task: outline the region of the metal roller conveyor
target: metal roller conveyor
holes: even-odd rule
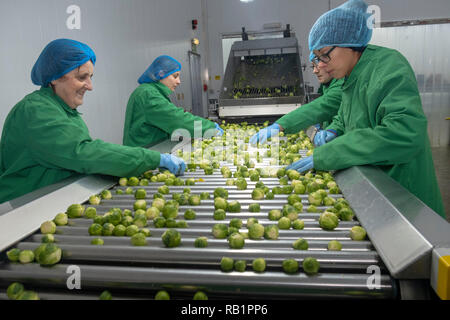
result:
[[[190,299],[197,290],[205,291],[210,299],[227,298],[364,298],[377,299],[416,298],[418,290],[424,291],[423,280],[430,275],[430,262],[434,244],[445,248],[447,227],[443,224],[432,237],[425,230],[422,235],[417,231],[419,222],[412,220],[410,212],[401,206],[415,202],[412,198],[376,170],[362,167],[336,173],[336,180],[343,193],[329,196],[347,199],[357,215],[353,221],[340,221],[339,226],[331,231],[324,230],[317,224],[320,213],[308,212],[308,195],[300,195],[304,209],[298,216],[306,223],[303,230],[279,230],[278,240],[245,240],[244,249],[230,249],[227,239],[214,239],[211,228],[218,223],[228,224],[232,218],[242,219],[241,232],[247,232],[247,218],[254,217],[264,226],[278,223],[268,219],[268,211],[281,208],[287,203],[287,195],[277,193],[273,200],[252,200],[251,193],[257,183],[248,181],[247,190],[237,190],[236,186],[228,186],[225,179],[217,170],[210,176],[199,169],[185,174],[182,179],[195,178],[195,186],[169,186],[170,193],[163,197],[169,201],[174,193],[181,193],[188,187],[192,194],[209,193],[212,198],[202,201],[198,206],[180,205],[177,220],[184,220],[184,211],[192,208],[196,213],[196,220],[186,220],[187,228],[177,228],[181,235],[181,245],[175,248],[165,248],[160,237],[167,228],[156,228],[150,219],[146,227],[151,233],[145,246],[132,246],[130,237],[106,236],[90,236],[88,230],[93,221],[87,218],[69,219],[68,225],[58,227],[54,236],[63,253],[62,262],[51,267],[42,267],[36,263],[23,264],[8,262],[4,254],[10,248],[33,250],[41,244],[43,236],[38,230],[41,222],[52,218],[73,203],[80,203],[97,208],[97,214],[102,215],[114,208],[133,210],[134,194],[116,194],[117,190],[126,188],[100,177],[82,177],[83,188],[72,182],[56,191],[60,197],[56,198],[51,193],[19,206],[0,217],[0,228],[6,232],[5,221],[14,226],[18,223],[14,215],[20,216],[23,222],[21,229],[9,228],[10,238],[0,238],[2,254],[0,261],[0,292],[16,280],[35,290],[42,299],[96,299],[103,290],[109,290],[115,299],[152,299],[158,290],[168,290],[174,299]],[[237,200],[242,205],[239,213],[227,212],[225,220],[214,220],[213,192],[218,186],[228,190],[228,201]],[[222,272],[219,265],[223,256],[246,261],[246,271]],[[80,268],[82,290],[69,290],[67,284],[70,266]],[[313,257],[320,262],[319,274],[307,275],[300,264],[306,257]],[[113,198],[92,206],[85,200],[104,189],[110,189]],[[366,228],[369,238],[363,241],[353,241],[350,237],[350,228],[361,224]],[[151,183],[147,186],[133,186],[133,191],[141,187],[147,191],[146,199],[148,207],[162,183]],[[283,272],[282,263],[285,259],[296,259],[301,267],[294,275]],[[267,265],[266,272],[259,273],[252,270],[252,260],[263,257]],[[306,239],[309,245],[308,250],[294,250],[291,243],[300,238]],[[384,230],[394,226],[401,229],[406,238],[391,237]],[[208,237],[208,248],[194,248],[194,240],[201,236]],[[339,240],[342,244],[342,251],[328,251],[327,247],[330,240]],[[279,185],[279,180],[274,178],[260,178],[271,189]],[[427,221],[434,221],[434,214],[419,206],[421,214],[430,216]],[[248,212],[251,203],[260,203],[260,212]],[[98,246],[90,244],[93,238],[103,238],[104,245]],[[33,215],[38,215],[39,223],[24,219]],[[386,221],[375,219],[382,208]],[[42,208],[50,202],[52,212],[43,212]],[[398,196],[395,200],[383,193],[388,191]],[[408,202],[398,198],[399,193],[406,195]],[[377,269],[375,287],[370,284]],[[220,166],[227,165],[234,172],[237,168],[224,162]],[[268,166],[268,160],[256,166]],[[69,193],[74,201],[68,203]],[[0,299],[5,299],[6,295],[0,293]],[[328,206],[320,206],[322,212]]]

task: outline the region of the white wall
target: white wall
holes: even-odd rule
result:
[[[0,129],[10,109],[27,94],[39,88],[31,83],[30,75],[32,67],[45,45],[52,40],[59,38],[70,38],[87,43],[97,54],[97,62],[94,72],[94,90],[85,94],[85,102],[79,109],[89,128],[92,137],[115,143],[122,143],[123,127],[126,105],[130,94],[137,86],[137,79],[156,57],[162,54],[169,54],[182,63],[182,83],[171,98],[177,105],[191,109],[191,100],[188,57],[187,52],[191,47],[190,40],[195,35],[200,38],[202,25],[195,33],[191,28],[191,19],[201,19],[201,0],[34,0],[0,1],[0,36],[2,43],[0,54]],[[69,30],[66,26],[66,21],[69,16],[66,12],[67,7],[73,4],[81,7],[81,30]]]
[[[309,55],[307,39],[310,29],[319,16],[329,10],[345,2],[345,0],[255,0],[249,3],[243,3],[238,0],[208,0],[206,8],[208,15],[209,58],[210,62],[209,69],[211,91],[209,94],[210,98],[217,98],[220,90],[223,72],[221,33],[241,32],[241,27],[246,27],[246,30],[262,30],[265,23],[280,22],[285,26],[288,22],[295,32],[302,50],[302,61],[306,63]],[[450,18],[450,0],[367,0],[368,5],[379,5],[381,12],[381,21],[389,21],[439,18]],[[304,76],[304,80],[317,87],[318,83],[310,70],[306,69]],[[214,80],[216,75],[221,76],[221,80]]]

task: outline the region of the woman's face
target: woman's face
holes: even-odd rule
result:
[[[180,73],[179,71],[170,75],[165,78],[160,80],[161,83],[165,85],[172,91],[174,91],[176,87],[180,84],[181,80],[180,79]]]
[[[350,48],[336,47],[329,55],[329,61],[327,62],[320,61],[318,64],[318,67],[325,70],[332,78],[339,79],[349,76],[354,67],[358,61],[361,53],[354,51]],[[333,47],[325,47],[319,50],[314,50],[314,54],[319,57],[330,51],[329,50]]]
[[[66,74],[62,77],[58,79],[51,82],[54,91],[71,109],[75,109],[79,106],[83,104],[84,95],[86,91],[93,91],[92,79],[94,67],[90,60],[83,65],[77,68]]]

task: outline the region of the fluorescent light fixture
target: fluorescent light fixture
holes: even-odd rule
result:
[[[241,2],[246,3],[252,2],[255,0],[240,0]]]

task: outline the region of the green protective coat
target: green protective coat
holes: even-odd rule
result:
[[[334,79],[327,85],[321,85],[319,91],[322,95],[311,102],[300,107],[294,110],[280,118],[275,122],[283,127],[285,133],[289,134],[291,133],[295,133],[317,123],[327,122],[331,122],[333,118],[338,112],[341,101],[343,79]]]
[[[437,183],[427,130],[427,120],[424,114],[414,72],[406,59],[398,51],[369,44],[343,86],[341,106],[331,125],[326,129],[334,129],[339,134],[337,138],[315,149],[313,157],[315,170],[337,170],[359,165],[375,165],[407,189],[440,215],[445,217],[440,191]]]
[[[0,143],[0,204],[40,188],[57,182],[77,174],[103,174],[115,176],[137,176],[148,170],[158,168],[160,161],[160,153],[142,148],[136,148],[118,145],[98,140],[92,140],[87,127],[77,110],[73,110],[49,88],[42,88],[23,98],[10,112],[5,122]]]
[[[211,134],[207,133],[207,138],[213,137],[215,130],[215,123],[206,119],[196,116],[174,105],[170,100],[169,96],[172,92],[168,87],[158,81],[152,83],[144,83],[137,87],[130,97],[128,102],[125,120],[123,140],[123,145],[134,146],[152,146],[164,140],[170,139],[173,132],[178,129],[185,129],[189,131],[191,137],[195,137],[194,132],[194,125],[198,120],[201,124],[201,131],[202,137],[208,129]]]

